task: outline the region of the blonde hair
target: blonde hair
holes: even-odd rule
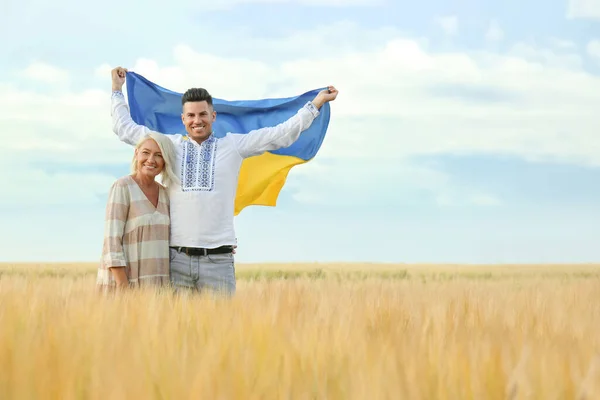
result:
[[[175,148],[172,142],[166,135],[154,132],[147,132],[136,144],[135,148],[137,151],[146,140],[151,139],[155,141],[160,149],[164,162],[164,168],[158,176],[163,186],[167,187],[174,183],[180,183],[174,171],[173,167],[175,160]],[[131,174],[137,174],[137,164],[135,152],[134,153],[131,164]]]

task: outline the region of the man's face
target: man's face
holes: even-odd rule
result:
[[[216,118],[216,113],[206,101],[199,102],[187,102],[183,105],[182,120],[188,135],[191,139],[199,143],[201,143],[209,137],[212,131],[212,124]]]

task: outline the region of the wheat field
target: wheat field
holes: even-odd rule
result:
[[[420,399],[600,399],[600,265],[499,266],[344,264],[309,264],[237,265],[238,291],[231,300],[202,295],[175,296],[169,291],[132,291],[113,296],[99,295],[94,289],[95,264],[4,264],[0,264],[0,399]]]

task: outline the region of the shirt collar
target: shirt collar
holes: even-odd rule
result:
[[[202,144],[206,143],[207,144],[209,144],[215,141],[216,141],[216,139],[214,135],[214,130],[211,134]],[[196,145],[200,146],[201,144],[199,144],[190,138],[189,135],[186,134],[183,138],[184,141],[187,141]]]

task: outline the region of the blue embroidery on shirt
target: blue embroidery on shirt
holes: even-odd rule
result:
[[[189,141],[183,141],[183,152],[181,173],[182,191],[212,191],[214,188],[215,166],[217,144],[217,140],[212,136],[206,140],[199,146]]]

